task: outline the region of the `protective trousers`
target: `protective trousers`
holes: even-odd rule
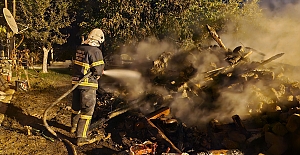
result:
[[[94,89],[75,89],[73,92],[72,106],[73,112],[72,116],[71,117],[71,121],[72,127],[76,127],[77,125],[76,133],[76,137],[87,137],[87,134],[94,110],[96,102],[96,90]]]

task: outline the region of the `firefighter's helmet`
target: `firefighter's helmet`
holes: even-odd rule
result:
[[[102,30],[98,28],[93,29],[90,33],[89,32],[88,39],[96,40],[100,43],[103,43],[105,39],[104,38],[104,34]]]

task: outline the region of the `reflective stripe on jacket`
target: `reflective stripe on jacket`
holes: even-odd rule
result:
[[[88,89],[92,87],[93,88],[97,89],[98,85],[97,76],[101,76],[104,68],[104,64],[102,52],[99,48],[92,46],[86,45],[82,45],[77,48],[76,55],[76,57],[74,61],[73,68],[72,84],[77,84],[80,79],[86,74],[89,72],[92,72],[92,76],[86,79],[81,83],[79,84],[78,88],[81,89]]]

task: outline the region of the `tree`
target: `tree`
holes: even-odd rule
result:
[[[0,40],[2,40],[6,39],[6,28],[4,26],[0,25]]]
[[[72,20],[68,13],[68,10],[70,6],[69,1],[65,0],[21,0],[19,4],[19,10],[18,8],[20,18],[16,19],[21,23],[28,25],[29,29],[24,33],[28,41],[33,42],[41,48],[43,52],[43,61],[42,72],[47,74],[47,60],[49,51],[52,49],[54,44],[61,44],[65,43],[68,36],[67,34],[62,33],[62,30],[70,25]]]
[[[203,1],[205,0],[192,0],[190,6],[180,14],[174,15],[169,16],[167,22],[163,24],[169,32],[169,33],[174,35],[176,40],[181,43],[180,47],[187,48],[192,48],[196,46],[203,46],[207,43],[205,41],[210,38],[205,25],[208,24],[213,27],[219,32],[227,32],[227,25],[231,24],[237,31],[241,25],[245,25],[242,23],[246,21],[249,23],[262,15],[258,5],[258,0],[254,0],[250,2],[240,2],[240,0],[223,1],[217,0]],[[253,24],[258,22],[252,22]]]
[[[245,5],[241,6],[238,0],[227,1],[225,4],[222,0],[193,0],[189,1],[183,0],[134,0],[130,1],[112,0],[94,0],[90,1],[82,0],[74,0],[70,2],[66,2],[66,0],[43,0],[39,1],[35,0],[22,0],[20,3],[21,8],[19,9],[22,23],[31,25],[27,33],[27,40],[39,45],[44,50],[44,63],[45,65],[47,54],[54,44],[61,44],[66,42],[66,35],[61,33],[62,29],[68,26],[72,23],[72,31],[78,35],[85,35],[94,28],[98,27],[104,30],[105,36],[104,54],[108,54],[118,50],[121,45],[128,44],[134,44],[149,37],[154,37],[160,39],[170,38],[176,41],[180,47],[193,47],[201,45],[207,39],[208,35],[205,25],[208,24],[215,28],[218,32],[225,30],[225,25],[230,21],[238,27],[238,19],[250,20],[256,17],[256,13],[260,11],[256,6],[258,0],[254,0]],[[75,16],[76,21],[71,20],[70,14]],[[72,41],[71,46],[75,46],[74,41]]]
[[[3,49],[4,51],[4,46],[6,42],[7,36],[6,32],[6,28],[4,26],[0,25],[0,51],[1,53]]]
[[[91,1],[79,0],[75,0],[74,4],[77,15],[76,17],[77,21],[76,22],[81,29],[81,33],[84,34],[95,27],[99,27],[103,29],[106,37],[105,45],[111,49],[112,52],[119,48],[120,45],[130,43],[134,43],[138,41],[146,39],[148,37],[152,36],[160,38],[165,37],[167,32],[163,24],[167,22],[167,18],[165,18],[171,14],[175,15],[179,14],[183,11],[189,6],[190,2],[185,0],[134,0],[130,1],[112,0],[95,0]]]
[[[96,27],[102,28],[105,32],[106,40],[105,44],[114,51],[119,48],[120,45],[130,43],[134,43],[138,41],[143,40],[150,36],[153,36],[160,39],[170,38],[180,44],[177,44],[182,47],[189,46],[189,47],[196,46],[203,43],[207,38],[209,36],[205,27],[206,23],[212,26],[218,31],[225,31],[226,25],[229,22],[236,23],[236,27],[238,27],[240,21],[239,19],[251,20],[257,17],[255,15],[260,13],[258,6],[258,0],[243,3],[238,0],[225,1],[219,0],[193,0],[189,1],[183,0],[134,0],[130,1],[112,0],[94,0],[92,1],[76,0],[74,4],[77,12],[77,22],[83,34]]]

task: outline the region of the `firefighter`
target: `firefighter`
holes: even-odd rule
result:
[[[98,80],[103,73],[104,69],[104,62],[102,52],[99,48],[104,41],[104,32],[100,29],[97,28],[92,30],[89,34],[87,39],[77,48],[76,53],[76,58],[74,61],[73,67],[72,84],[76,84],[85,75],[91,72],[91,76],[82,81],[78,86],[73,92],[72,105],[71,126],[71,133],[76,133],[76,145],[80,146],[91,143],[92,139],[89,137],[87,135],[96,102],[96,91],[98,88]]]

